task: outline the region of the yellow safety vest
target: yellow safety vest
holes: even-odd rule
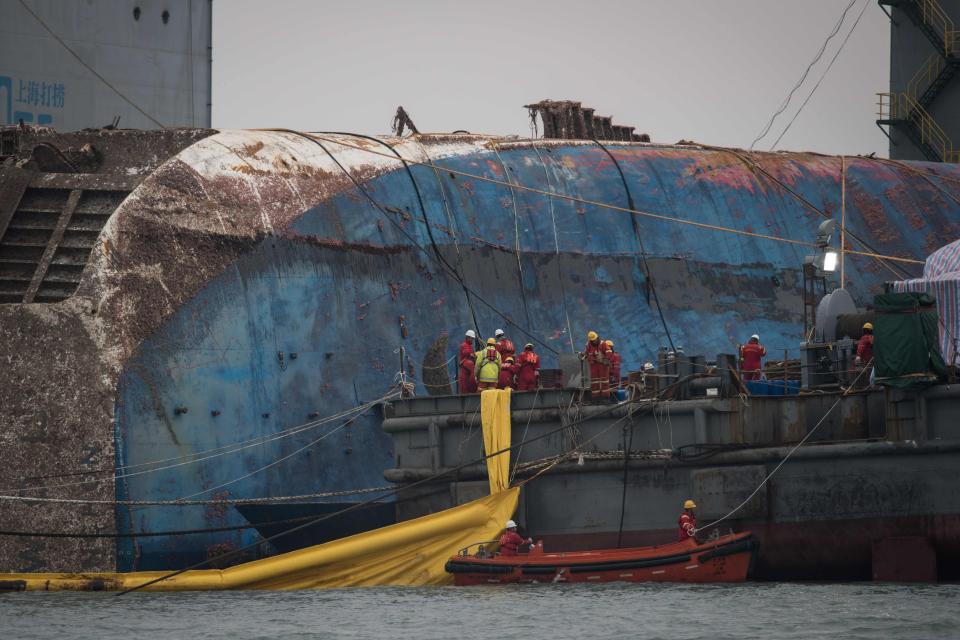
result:
[[[501,361],[500,354],[495,348],[491,346],[477,352],[475,356],[475,369],[478,382],[491,382],[495,383],[499,381],[499,377]],[[493,351],[494,359],[487,357],[487,351]]]

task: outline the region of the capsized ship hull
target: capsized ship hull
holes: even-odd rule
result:
[[[536,141],[470,136],[424,136],[376,141],[350,135],[309,136],[283,131],[219,131],[186,147],[146,174],[94,235],[77,289],[61,301],[0,304],[0,395],[13,464],[1,470],[3,486],[26,495],[103,501],[99,504],[1,502],[2,519],[23,531],[115,532],[125,537],[85,545],[82,540],[4,538],[0,555],[7,570],[145,570],[180,566],[258,539],[253,528],[163,537],[141,534],[249,526],[236,509],[222,505],[149,505],[151,501],[319,494],[382,486],[384,470],[395,464],[391,442],[373,408],[346,425],[338,420],[229,455],[194,454],[266,436],[378,399],[392,385],[401,366],[422,394],[445,389],[434,368],[444,364],[465,328],[506,329],[515,341],[534,340],[547,368],[578,347],[589,328],[617,341],[626,369],[635,368],[667,343],[650,287],[653,281],[673,341],[692,353],[732,352],[735,344],[756,331],[772,349],[788,349],[797,342],[801,320],[800,266],[809,247],[613,211],[583,201],[628,205],[628,190],[637,210],[811,243],[822,218],[800,199],[836,217],[840,200],[840,158],[808,154],[740,154],[691,146]],[[848,158],[846,224],[876,251],[919,259],[960,229],[957,182],[918,174],[918,170],[960,179],[958,168],[931,164],[892,165],[867,158]],[[894,275],[871,257],[847,256],[846,275],[855,298],[864,299]],[[433,164],[404,166],[389,147],[405,158]],[[648,258],[649,278],[640,255],[641,241]],[[360,192],[351,177],[361,183],[378,205]]]

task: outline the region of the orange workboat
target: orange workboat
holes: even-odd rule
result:
[[[689,583],[742,582],[747,578],[757,545],[750,532],[720,536],[704,542],[690,540],[657,546],[587,551],[545,553],[540,542],[533,545],[528,553],[509,556],[486,553],[483,542],[475,554],[470,552],[476,545],[466,548],[446,562],[445,570],[453,575],[456,585],[580,582],[685,582]]]

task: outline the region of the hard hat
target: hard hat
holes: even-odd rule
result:
[[[654,369],[654,365],[650,362],[646,362],[643,366],[644,371],[651,371]]]
[[[517,526],[517,524],[512,520],[508,520],[506,524],[506,528],[509,529],[518,527]]]
[[[874,327],[873,327],[872,323],[868,322],[867,322],[863,325],[862,329],[865,330],[870,330],[872,331]]]
[[[598,339],[598,337],[599,337],[597,333],[593,331],[589,331],[587,334],[587,337],[589,341],[593,341]]]
[[[508,356],[506,359],[506,362],[510,362],[510,363],[514,362],[514,358],[512,356]]]
[[[614,343],[610,340],[606,340],[606,344],[607,346],[612,348],[614,345]]]
[[[495,332],[495,336],[498,337],[502,336],[504,335],[504,331],[501,329],[496,329]]]
[[[524,345],[524,349],[528,349],[532,350],[534,346],[532,343],[527,343]]]
[[[751,339],[754,339],[758,341],[759,343],[760,338],[758,334],[753,334],[751,337]]]
[[[491,338],[493,337],[487,339],[486,344],[491,346],[496,345],[496,341],[495,338]]]
[[[471,338],[476,338],[476,334],[474,330],[471,329],[466,331],[465,336]]]
[[[683,508],[684,506],[684,509],[695,509],[697,506],[693,500],[689,499],[684,502]]]

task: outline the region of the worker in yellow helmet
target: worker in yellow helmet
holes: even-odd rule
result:
[[[496,339],[491,337],[487,339],[485,348],[475,354],[474,377],[477,383],[477,387],[480,392],[486,389],[496,389],[499,381],[501,364],[501,357],[497,347],[497,343]]]
[[[683,507],[684,509],[679,518],[678,525],[678,541],[684,541],[694,538],[696,531],[696,517],[694,511],[697,506],[693,500],[687,499],[684,503]]]
[[[581,359],[586,361],[590,368],[591,400],[609,399],[610,395],[610,350],[605,341],[601,340],[598,334],[594,331],[588,331],[587,336],[588,341],[583,351],[579,353]]]

